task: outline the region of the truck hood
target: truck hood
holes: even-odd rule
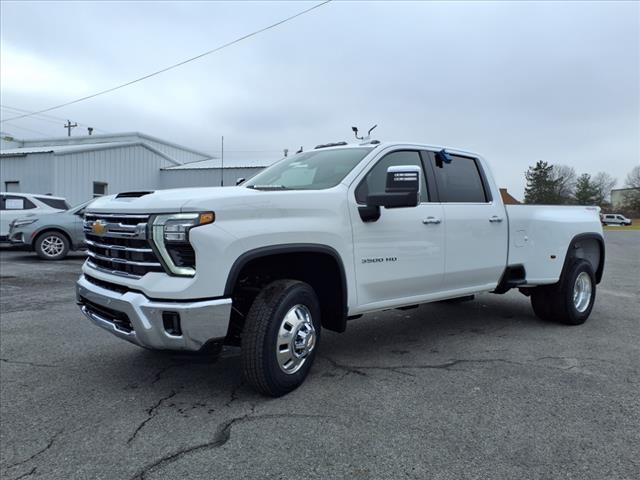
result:
[[[209,209],[216,210],[217,208],[231,206],[236,207],[240,205],[251,206],[268,204],[273,199],[282,195],[291,196],[308,195],[311,191],[265,191],[255,190],[244,187],[208,187],[204,188],[192,188],[160,190],[151,192],[127,192],[98,198],[87,207],[87,212],[102,213],[168,213]]]

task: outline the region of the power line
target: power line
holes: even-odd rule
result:
[[[44,113],[96,97],[126,87],[186,64],[216,52],[283,24],[292,20],[324,5],[331,2],[333,0],[326,0],[289,17],[267,26],[210,50],[172,65],[135,79],[130,81],[102,91],[61,104],[44,109],[31,113],[25,114],[0,121],[0,123],[28,117]]]
[[[44,121],[58,125],[62,122],[66,122],[68,119],[51,115],[41,114],[32,111],[10,106],[0,104],[0,109],[2,109],[14,113],[26,113],[31,115],[35,120],[39,120]],[[80,122],[74,120],[78,125],[86,127],[90,127],[90,125]],[[96,131],[104,132],[105,133],[109,133],[108,131],[98,128],[94,127]],[[6,121],[11,121],[11,119],[7,119]]]
[[[34,112],[32,112],[21,109],[10,107],[4,105],[0,105],[0,109],[5,110],[11,113],[11,114],[32,113]],[[38,115],[34,115],[33,119],[38,120],[45,121],[51,123],[59,124],[60,120],[54,120],[51,118],[46,118],[43,116]]]
[[[45,137],[50,136],[42,132],[23,127],[13,124],[7,123],[6,125],[12,128],[16,128],[22,130],[32,133],[34,133]]]

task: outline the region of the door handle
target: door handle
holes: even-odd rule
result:
[[[442,219],[435,217],[430,216],[425,219],[422,220],[422,223],[426,225],[429,224],[440,224]]]
[[[496,215],[493,216],[489,218],[489,222],[496,223],[502,222],[503,220],[503,218]]]

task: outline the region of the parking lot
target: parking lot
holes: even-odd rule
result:
[[[632,231],[608,231],[605,274],[591,318],[584,326],[568,327],[543,322],[534,316],[528,299],[514,291],[502,296],[486,294],[466,303],[425,305],[411,311],[389,311],[350,322],[346,334],[324,333],[320,356],[304,386],[279,400],[261,397],[242,384],[238,349],[227,349],[217,361],[206,357],[149,352],[122,341],[88,323],[75,305],[74,286],[84,256],[76,254],[59,263],[43,262],[29,252],[1,250],[0,475],[4,478],[89,479],[232,478],[288,478],[545,479],[549,478],[624,479],[640,478],[640,234]]]

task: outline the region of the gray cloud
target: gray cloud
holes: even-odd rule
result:
[[[500,183],[521,196],[524,170],[538,159],[571,165],[581,172],[608,171],[621,180],[640,159],[640,5],[634,2],[473,2],[334,2],[290,23],[214,55],[126,89],[51,113],[111,131],[139,130],[207,151],[217,150],[221,134],[230,150],[257,150],[271,152],[349,138],[352,123],[364,128],[378,122],[378,138],[416,140],[475,150],[488,157]],[[26,59],[37,69],[42,63],[43,81],[11,83],[2,71],[1,103],[36,110],[117,84],[213,47],[313,4],[292,2],[192,3],[2,2],[2,62]],[[61,126],[27,118],[14,124],[56,135],[64,133]],[[24,132],[6,126],[5,130],[19,135]]]

